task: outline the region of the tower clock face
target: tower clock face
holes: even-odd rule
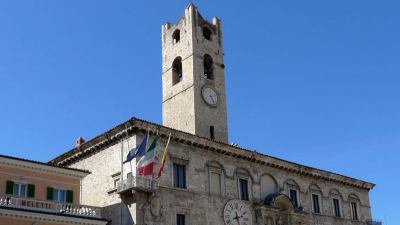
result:
[[[224,217],[224,221],[226,225],[252,225],[252,215],[250,209],[247,204],[239,200],[229,200],[225,206],[223,215]]]
[[[205,102],[209,105],[214,107],[217,106],[219,99],[219,97],[217,93],[212,87],[206,86],[202,88],[202,97]]]

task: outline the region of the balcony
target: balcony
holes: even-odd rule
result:
[[[117,187],[117,193],[120,194],[124,194],[129,192],[131,193],[135,191],[139,191],[151,193],[157,191],[158,189],[158,181],[155,180],[150,178],[140,176],[136,177],[134,176],[132,177],[122,181],[118,182]]]
[[[12,208],[19,209],[23,209],[40,212],[70,215],[83,217],[96,218],[101,219],[101,209],[96,207],[81,205],[77,205],[66,203],[50,201],[43,201],[32,199],[22,198],[10,196],[0,197],[0,207],[6,207],[12,209]]]

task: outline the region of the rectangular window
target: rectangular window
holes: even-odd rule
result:
[[[312,195],[312,203],[313,213],[317,213],[319,214],[321,213],[320,208],[319,195],[313,194]]]
[[[181,214],[177,214],[176,217],[176,225],[185,225],[185,215]]]
[[[241,200],[245,200],[247,201],[249,200],[248,185],[248,180],[244,179],[239,179],[240,193],[240,198]]]
[[[25,198],[26,196],[27,198],[27,186],[28,186],[27,184],[13,183],[13,189],[12,187],[13,192],[12,195]]]
[[[132,172],[128,172],[130,173],[127,173],[127,179],[132,179],[133,177],[133,176]]]
[[[114,180],[114,186],[112,187],[117,188],[118,184],[120,181],[120,177],[115,177]]]
[[[215,139],[214,126],[210,126],[210,139],[214,140]]]
[[[289,194],[290,194],[290,198],[293,203],[295,207],[298,207],[298,200],[297,191],[293,189],[290,189]]]
[[[351,202],[351,206],[352,218],[354,220],[358,220],[358,217],[357,206],[356,202]]]
[[[221,174],[216,172],[210,172],[210,194],[217,195],[221,195]]]
[[[65,202],[66,200],[66,192],[65,190],[55,189],[54,187],[53,192],[53,199],[54,201]]]
[[[340,206],[340,204],[339,199],[335,199],[335,197],[333,200],[334,214],[335,217],[341,217]]]
[[[173,171],[174,187],[181,188],[186,188],[186,174],[185,167],[184,165],[174,164],[173,165]]]

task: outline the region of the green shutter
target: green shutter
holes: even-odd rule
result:
[[[30,198],[34,198],[35,196],[35,185],[31,184],[28,184],[27,189],[28,187],[27,192],[27,197]]]
[[[73,191],[69,190],[67,190],[66,195],[66,202],[69,203],[73,203]]]
[[[53,193],[54,189],[51,187],[47,187],[47,200],[53,200]]]
[[[11,195],[13,194],[13,190],[14,182],[12,181],[7,181],[6,184],[6,193],[7,195]]]

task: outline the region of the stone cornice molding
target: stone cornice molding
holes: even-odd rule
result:
[[[156,124],[136,118],[133,118],[125,122],[98,136],[80,146],[69,151],[48,162],[51,164],[62,166],[68,166],[75,162],[87,157],[98,152],[126,137],[127,133],[130,137],[138,133],[146,133],[148,130],[153,136],[158,132],[160,139],[167,140],[170,133],[171,135],[171,141],[175,143],[213,152],[230,157],[262,165],[315,179],[318,179],[365,190],[370,190],[374,188],[375,184],[346,176],[284,160],[254,151],[234,146],[221,142],[202,137]]]

